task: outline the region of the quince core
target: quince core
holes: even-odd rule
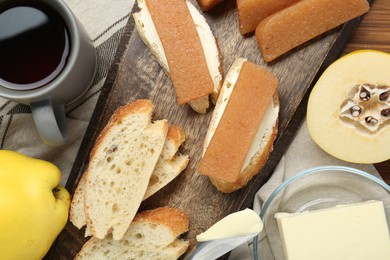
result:
[[[327,68],[314,87],[309,98],[307,112],[307,126],[312,139],[324,150],[331,155],[345,161],[357,163],[377,163],[390,159],[390,54],[383,52],[371,50],[362,50],[353,52],[339,59]]]

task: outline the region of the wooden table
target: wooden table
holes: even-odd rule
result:
[[[372,6],[370,11],[365,16],[361,22],[359,26],[353,35],[350,41],[344,50],[344,53],[348,53],[355,50],[364,49],[372,49],[384,51],[390,53],[390,0],[375,0]],[[388,161],[381,163],[375,165],[375,166],[385,181],[390,185],[390,159]]]

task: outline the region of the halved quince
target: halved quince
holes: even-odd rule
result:
[[[353,52],[339,59],[327,68],[314,87],[309,98],[307,112],[307,126],[312,139],[324,150],[333,156],[342,160],[357,163],[376,163],[390,159],[390,54],[383,52],[371,50],[362,50]]]

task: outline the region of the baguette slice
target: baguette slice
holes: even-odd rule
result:
[[[182,239],[176,238],[181,234],[189,230],[189,217],[182,211],[177,209],[164,207],[138,213],[130,225],[128,230],[120,241],[115,241],[110,236],[102,240],[92,237],[83,247],[74,259],[138,259],[143,260],[155,259],[168,260],[177,259],[188,249],[189,242]]]
[[[213,89],[210,96],[213,103],[215,103],[218,97],[219,92],[222,85],[223,76],[222,59],[221,52],[220,54],[218,43],[205,19],[193,5],[188,1],[186,1],[187,6],[191,16],[195,24],[196,30],[199,37],[206,61],[207,67],[213,83]],[[137,31],[145,44],[150,50],[157,60],[160,65],[168,75],[170,75],[170,71],[164,49],[151,15],[146,4],[145,0],[137,0],[140,11],[133,14]],[[188,102],[191,107],[198,113],[206,113],[206,112],[210,105],[209,97],[208,95]]]
[[[185,133],[183,129],[177,126],[169,126],[167,137],[165,141],[164,146],[157,163],[154,169],[144,196],[144,200],[151,196],[170,182],[182,172],[186,167],[188,165],[189,159],[188,155],[184,155],[178,152],[179,147],[185,140]],[[70,220],[74,226],[80,229],[86,225],[86,220],[84,206],[84,190],[86,179],[86,173],[81,178],[75,191],[72,200],[70,211]],[[86,237],[90,234],[88,227],[86,231]]]
[[[146,190],[153,170],[161,153],[167,135],[168,127],[166,120],[151,122],[154,105],[148,100],[138,100],[116,110],[108,123],[99,136],[92,151],[88,168],[86,172],[86,178],[84,199],[87,224],[93,236],[102,239],[111,232],[114,240],[120,240],[128,228],[140,205]]]
[[[165,186],[180,174],[187,166],[189,162],[189,155],[184,155],[178,152],[179,148],[185,140],[185,133],[183,129],[177,126],[170,126],[168,130],[167,138],[165,142],[164,147],[162,151],[159,159],[154,169],[147,189],[144,196],[144,200],[148,198]]]
[[[213,177],[209,177],[214,186],[219,190],[226,193],[229,193],[239,189],[246,185],[261,169],[267,160],[271,151],[272,151],[274,141],[277,135],[278,126],[279,102],[277,91],[276,91],[272,98],[272,100],[267,107],[256,133],[249,150],[247,153],[239,175],[239,178],[234,181],[227,181],[220,178]],[[226,77],[215,108],[213,112],[211,120],[205,139],[203,149],[203,155],[205,154],[216,130],[231,96],[240,73],[241,68],[246,59],[239,58],[232,65]]]
[[[84,207],[85,203],[84,202],[84,195],[86,180],[86,173],[84,173],[81,178],[77,186],[72,198],[69,216],[69,220],[71,221],[73,225],[80,229],[86,225],[87,224]]]

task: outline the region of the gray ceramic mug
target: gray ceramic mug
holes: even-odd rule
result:
[[[31,6],[40,8],[42,6],[50,11],[54,11],[65,25],[67,34],[65,32],[68,42],[67,53],[62,56],[64,63],[62,69],[55,74],[45,82],[38,84],[15,83],[7,79],[5,80],[0,72],[0,96],[30,106],[35,124],[40,136],[44,143],[50,146],[58,146],[66,143],[68,136],[68,132],[66,124],[65,105],[71,103],[84,94],[92,82],[96,68],[96,58],[95,49],[87,34],[72,12],[64,2],[60,0],[33,0],[27,1],[11,0],[0,0],[0,23],[3,22],[3,31],[7,31],[8,27],[4,25],[8,18],[13,15],[11,11],[18,11],[16,15],[31,12]],[[6,32],[2,34],[0,29],[0,49],[2,43],[6,44],[11,37]],[[32,67],[41,65],[44,61],[44,57],[41,59],[33,59]],[[0,70],[8,70],[5,64],[2,68],[0,63]],[[16,82],[24,75],[16,75]],[[33,28],[30,33],[35,33],[37,29]],[[6,54],[2,53],[3,56],[7,58]],[[9,75],[5,71],[3,75]],[[11,47],[11,58],[13,48]],[[24,8],[27,4],[28,8]],[[18,19],[17,15],[14,19]],[[15,61],[11,59],[12,63]],[[17,68],[17,62],[15,66]]]

